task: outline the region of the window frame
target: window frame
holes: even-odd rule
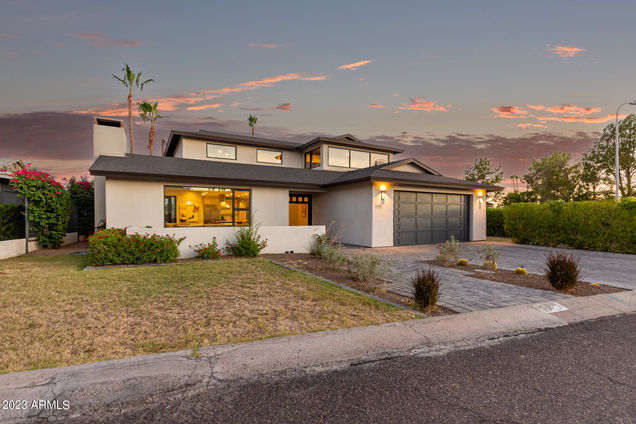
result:
[[[252,188],[215,187],[187,186],[183,186],[163,185],[164,197],[164,217],[163,228],[196,228],[211,227],[216,228],[239,227],[244,227],[249,226],[252,221]],[[173,226],[166,226],[165,215],[165,201],[166,197],[175,197],[175,214],[176,212],[177,203],[176,196],[170,195],[166,195],[166,189],[190,189],[193,188],[206,188],[211,190],[216,189],[231,190],[232,194],[232,226],[224,225],[205,224],[203,225],[179,225],[177,216],[177,225]],[[236,198],[236,191],[243,191],[249,193],[249,208],[235,208]],[[236,225],[236,210],[240,211],[244,211],[248,212],[248,224],[244,225]]]
[[[370,167],[371,161],[371,153],[372,152],[353,149],[349,149],[349,168],[356,169],[362,169]],[[352,164],[352,153],[354,152],[366,154],[368,159],[366,167],[353,167]]]
[[[327,162],[328,166],[332,167],[343,168],[349,168],[350,170],[351,166],[350,167],[351,160],[350,149],[339,147],[331,146],[327,146],[328,159]],[[331,160],[331,149],[338,150],[342,150],[347,152],[348,154],[348,166],[334,165],[332,165]]]
[[[256,157],[256,162],[259,163],[263,163],[277,165],[282,165],[283,163],[283,153],[285,153],[281,150],[277,150],[262,148],[257,148]],[[281,158],[279,162],[275,162],[263,161],[259,160],[259,152],[262,152],[260,151],[268,152],[279,153]]]
[[[322,146],[320,146],[315,148],[308,151],[304,152],[304,162],[305,166],[304,169],[311,169],[318,168],[322,166],[323,155],[323,151]],[[313,161],[313,152],[315,151],[317,150],[319,151],[319,155],[320,161],[316,166],[312,166],[314,162]],[[309,161],[307,161],[307,157],[309,157]]]
[[[225,160],[232,160],[236,161],[237,159],[237,146],[235,145],[221,143],[211,142],[207,142],[206,145],[206,158],[218,159]],[[234,150],[234,156],[233,158],[229,158],[217,156],[210,156],[209,153],[209,146],[215,146],[232,147]]]
[[[371,163],[373,162],[371,158],[373,154],[378,155],[385,156],[386,158],[386,162],[382,163],[384,164],[384,163],[388,164],[390,161],[390,156],[388,153],[384,153],[370,152],[370,166],[375,166],[379,164],[375,163]]]
[[[351,169],[364,169],[365,167],[361,168],[353,167],[351,165],[351,152],[356,152],[365,153],[369,155],[369,163],[367,167],[376,166],[371,163],[371,155],[376,154],[386,156],[387,162],[385,163],[389,163],[390,158],[390,154],[379,153],[371,151],[355,149],[339,147],[337,146],[327,146],[327,151],[328,155],[327,164],[330,167],[342,168]],[[349,152],[348,166],[335,165],[331,164],[331,158],[330,149],[344,150]]]

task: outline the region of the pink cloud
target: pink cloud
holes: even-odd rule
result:
[[[593,124],[609,122],[615,120],[616,116],[615,114],[610,114],[600,117],[591,117],[569,116],[534,116],[538,121],[542,122],[551,121],[571,123],[584,123]],[[620,120],[628,115],[623,114],[619,116]]]
[[[297,80],[304,81],[316,81],[327,80],[329,77],[322,75],[311,75],[304,73],[288,73],[290,74],[279,75],[272,77],[245,82],[234,86],[217,89],[201,91],[202,94],[214,94],[221,95],[257,89],[265,87],[270,87],[278,83],[285,81]]]
[[[526,123],[519,123],[515,125],[520,128],[525,129],[530,127],[535,128],[547,128],[547,126],[542,124]]]
[[[529,108],[535,110],[545,111],[554,114],[565,114],[575,116],[586,116],[594,113],[598,113],[602,111],[602,109],[598,107],[589,107],[589,108],[568,104],[560,106],[529,105],[526,106]]]
[[[385,108],[385,106],[380,104],[370,103],[372,104],[368,104],[369,107],[374,108]]]
[[[214,103],[216,104],[210,104],[200,105],[188,107],[185,109],[191,111],[206,110],[204,109],[218,108],[222,106],[222,104],[218,103]]]
[[[579,53],[585,51],[586,49],[569,46],[564,46],[558,45],[545,50],[549,52],[553,55],[558,56],[564,58],[570,58],[575,56]]]
[[[291,103],[281,103],[276,106],[272,107],[244,107],[240,108],[240,110],[251,111],[267,111],[276,110],[289,111],[293,108]]]
[[[430,100],[426,100],[422,97],[417,97],[416,99],[410,98],[412,104],[408,105],[403,105],[397,108],[399,109],[408,110],[423,111],[428,112],[441,111],[446,112],[451,105],[443,105],[439,104],[435,101]]]
[[[66,34],[71,37],[83,39],[87,39],[90,45],[100,48],[119,47],[133,47],[145,44],[144,42],[138,41],[132,40],[134,41],[120,40],[116,39],[106,36],[98,34],[92,33],[79,33],[75,34]]]
[[[22,37],[18,35],[14,35],[3,33],[1,35],[0,33],[0,38],[9,39],[18,39]]]
[[[360,67],[368,64],[374,62],[373,60],[363,60],[365,61],[360,61],[352,63],[339,66],[338,65],[338,69],[343,70],[355,70]]]
[[[500,118],[521,119],[526,119],[528,112],[519,107],[515,106],[508,106],[504,105],[499,107],[491,108],[492,111],[496,113],[495,118]]]
[[[276,48],[283,46],[283,44],[279,44],[263,43],[249,43],[248,46],[251,47],[256,47],[273,49]]]

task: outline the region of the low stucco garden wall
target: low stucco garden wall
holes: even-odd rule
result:
[[[0,259],[5,259],[22,255],[26,253],[26,241],[23,237],[22,239],[6,240],[0,242]],[[78,242],[78,232],[73,232],[67,234],[62,242],[62,246]],[[29,243],[29,252],[41,249],[39,243],[33,241]]]
[[[298,253],[304,253],[308,252],[315,234],[325,234],[325,226],[321,225],[314,226],[261,226],[258,232],[263,239],[267,239],[267,246],[261,253],[283,253],[291,251]],[[179,247],[181,257],[185,258],[194,257],[195,253],[191,247],[201,243],[209,243],[215,236],[219,247],[224,248],[228,240],[233,241],[237,227],[185,227],[163,228],[139,228],[129,227],[127,230],[128,234],[137,233],[142,234],[173,235],[179,238],[186,237]]]

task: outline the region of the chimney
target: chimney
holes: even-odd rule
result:
[[[127,149],[127,137],[123,121],[109,118],[95,117],[93,127],[93,157],[95,159],[101,155],[118,156],[125,156]]]

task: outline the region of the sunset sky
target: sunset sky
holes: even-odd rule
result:
[[[464,167],[476,157],[485,156],[502,165],[506,176],[524,173],[531,160],[554,151],[583,152],[614,115],[618,104],[636,98],[635,2],[547,1],[433,1],[205,2],[54,1],[0,0],[0,156],[21,158],[58,176],[85,175],[92,159],[92,116],[126,117],[126,89],[112,80],[125,63],[155,80],[136,99],[158,100],[164,119],[158,123],[158,144],[170,129],[207,129],[248,134],[247,117],[251,112],[259,117],[256,135],[304,142],[317,135],[352,134],[365,141],[395,145],[449,176],[462,176]],[[135,126],[135,152],[145,152],[148,125],[137,119]]]

